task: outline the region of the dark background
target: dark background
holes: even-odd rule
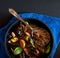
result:
[[[50,16],[59,17],[60,19],[60,0],[0,0],[0,28],[1,28],[6,25],[12,16],[9,14],[8,10],[9,8],[13,8],[18,12],[22,13],[27,12],[31,12],[43,14]],[[60,58],[60,49],[59,51],[60,47],[60,43],[55,54],[54,58]]]

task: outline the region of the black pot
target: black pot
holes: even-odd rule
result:
[[[54,44],[53,39],[53,37],[51,31],[45,23],[39,20],[35,19],[27,18],[28,19],[23,19],[25,20],[32,24],[34,24],[47,30],[50,34],[51,37],[50,44],[51,42],[50,46],[51,48],[49,53],[48,54],[44,54],[41,58],[48,58],[49,57],[53,47],[53,42]],[[16,58],[12,53],[9,47],[8,40],[9,40],[8,36],[11,31],[15,29],[13,28],[17,28],[15,27],[21,22],[18,20],[10,26],[6,34],[5,39],[5,46],[7,54],[9,58]],[[39,58],[40,58],[40,57],[39,56]]]

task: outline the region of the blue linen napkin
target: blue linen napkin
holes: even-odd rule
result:
[[[60,28],[60,18],[58,18],[54,17],[41,14],[31,13],[25,13],[21,14],[18,14],[23,18],[33,18],[43,21],[46,25],[47,23],[47,25],[50,29],[52,32],[54,39],[54,44],[53,49],[50,55],[50,58],[54,58],[54,55],[56,51],[56,49],[60,41],[60,30],[59,32]],[[0,51],[0,58],[8,58],[6,54],[4,40],[5,42],[5,36],[8,29],[12,24],[13,23],[17,20],[14,16],[8,23],[7,25],[0,29],[0,42],[1,46]]]

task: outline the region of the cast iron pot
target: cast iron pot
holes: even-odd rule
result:
[[[38,57],[41,58],[39,57],[44,58],[49,58],[51,52],[53,48],[53,36],[50,29],[49,28],[45,23],[39,20],[30,18],[25,18],[27,19],[23,19],[25,20],[32,24],[34,24],[45,29],[49,32],[51,37],[50,44],[50,52],[47,54],[43,54],[45,55]],[[10,26],[6,34],[5,39],[5,47],[7,54],[9,58],[17,58],[17,57],[13,55],[10,49],[8,42],[9,38],[8,37],[9,33],[15,29],[18,25],[20,22],[18,19],[17,21]],[[26,58],[25,55],[24,57]]]

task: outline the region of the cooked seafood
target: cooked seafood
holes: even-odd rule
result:
[[[36,32],[33,33],[33,37],[31,36],[31,29],[23,24],[22,22],[17,28],[16,27],[14,31],[11,32],[11,34],[10,33],[8,37],[10,38],[8,42],[9,43],[10,48],[12,52],[15,56],[18,55],[18,58],[24,58],[25,56],[24,55],[26,55],[28,58],[37,58],[45,53],[49,53],[49,50],[50,50],[50,45],[49,42],[50,42],[50,35],[47,30],[45,30],[44,28],[41,28],[36,25],[33,24],[30,24],[31,27],[36,28],[36,30],[39,30]],[[49,48],[47,49],[47,47]],[[11,38],[10,37],[11,37]],[[49,46],[49,47],[48,46]],[[49,49],[49,50],[48,50]],[[47,50],[48,50],[48,51]]]

